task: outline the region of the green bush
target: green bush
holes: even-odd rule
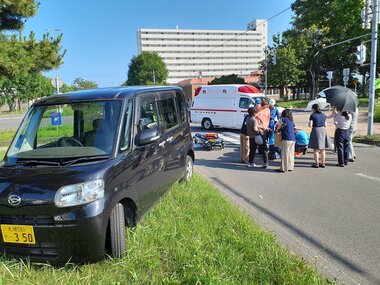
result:
[[[378,99],[375,101],[374,110],[374,122],[380,122],[380,99]]]

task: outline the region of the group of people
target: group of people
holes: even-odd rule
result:
[[[248,163],[248,167],[255,167],[254,160],[257,148],[260,152],[263,156],[263,168],[268,167],[268,147],[266,143],[267,139],[270,134],[271,130],[269,127],[270,121],[270,114],[269,103],[266,101],[261,101],[261,99],[256,99],[255,106],[248,107],[248,115],[244,119],[240,133],[241,141],[241,158],[242,162]],[[260,139],[261,143],[258,141]]]
[[[240,132],[240,144],[241,142],[240,154],[242,163],[247,163],[247,167],[256,167],[254,161],[257,149],[262,156],[262,168],[268,168],[268,159],[275,159],[277,155],[281,157],[281,167],[275,171],[282,172],[291,172],[294,168],[294,161],[295,151],[305,153],[307,148],[313,149],[315,163],[311,166],[315,168],[325,168],[326,153],[326,149],[332,149],[332,143],[327,135],[326,124],[326,119],[332,118],[336,128],[334,138],[334,142],[338,156],[338,162],[337,166],[344,167],[349,161],[353,161],[356,157],[352,143],[352,139],[356,130],[357,124],[357,111],[350,113],[346,111],[341,111],[334,108],[331,114],[326,116],[320,109],[318,104],[312,105],[312,113],[309,119],[309,127],[311,127],[310,140],[305,131],[296,129],[291,110],[285,109],[280,114],[275,104],[275,100],[271,99],[268,101],[256,99],[255,106],[249,107],[248,114],[244,119]],[[275,135],[282,137],[280,147],[276,146],[274,142]],[[301,141],[301,145],[296,145],[296,141]]]
[[[314,104],[312,107],[312,113],[309,120],[309,125],[312,129],[310,136],[310,140],[309,147],[313,149],[314,153],[314,159],[315,163],[311,166],[315,168],[325,167],[326,149],[332,148],[332,144],[326,130],[326,118],[332,118],[333,122],[336,127],[334,135],[334,143],[338,158],[338,162],[337,166],[342,167],[346,166],[348,162],[352,162],[357,158],[353,147],[352,140],[357,129],[358,108],[353,112],[342,111],[335,108],[333,108],[332,113],[326,116],[324,113],[322,113],[318,104]]]

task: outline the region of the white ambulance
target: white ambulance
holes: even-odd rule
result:
[[[213,129],[214,127],[218,127],[236,129],[240,129],[245,115],[247,114],[247,111],[250,106],[255,104],[255,98],[265,99],[265,95],[258,89],[250,85],[234,85],[208,85],[199,87],[196,89],[191,109],[191,122],[200,124],[207,130]]]

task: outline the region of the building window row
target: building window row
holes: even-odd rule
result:
[[[198,52],[190,51],[156,51],[159,55],[163,56],[163,54],[168,54],[172,55],[173,53],[178,54],[193,54],[195,58],[196,57],[200,57],[200,55],[209,54],[213,54],[215,55],[222,54],[226,56],[227,56],[230,54],[232,55],[237,53],[240,54],[254,53],[259,54],[263,54],[263,51],[254,50],[230,51],[219,51],[215,52],[215,51],[210,52],[209,50],[204,50],[206,51],[196,51]]]
[[[218,45],[202,44],[193,45],[191,44],[185,45],[187,44],[177,44],[179,45],[171,44],[142,44],[142,48],[149,47],[179,47],[177,48],[186,47],[208,47],[212,48],[217,47],[253,47],[251,48],[257,47],[259,48],[263,46],[261,44],[255,45],[254,44],[248,45],[239,44],[241,45],[222,44]]]
[[[229,40],[231,42],[245,42],[256,41],[261,40],[260,36],[259,38],[248,38],[244,39],[240,38],[233,39],[223,38],[214,39],[206,38],[208,39],[202,38],[157,38],[143,38],[142,37],[141,42],[158,41],[160,40],[165,41],[177,41],[175,42],[182,41],[192,41],[190,42],[197,41],[203,42],[207,41],[212,42],[223,41],[221,42]]]
[[[156,35],[204,35],[209,35],[232,36],[244,36],[257,35],[261,35],[261,33],[257,32],[243,32],[245,31],[237,32],[198,32],[184,31],[178,32],[180,31],[141,31],[139,32],[143,35],[149,35],[147,34]]]
[[[190,73],[193,72],[198,74],[200,72],[198,71],[207,72],[219,72],[217,71],[225,72],[229,72],[238,73],[245,71],[249,72],[253,70],[252,68],[217,68],[213,69],[205,69],[187,70],[169,70],[169,76],[167,77],[170,77],[170,73],[178,73],[185,74],[185,75]]]
[[[208,61],[225,60],[246,60],[259,59],[263,59],[263,58],[259,56],[243,57],[229,57],[225,56],[227,57],[200,57],[199,59],[203,60],[205,61],[210,60]],[[174,60],[182,60],[180,61],[187,60],[191,60],[198,59],[196,56],[196,58],[192,57],[163,57],[164,62],[165,61]]]
[[[179,67],[184,66],[182,67],[189,66],[221,66],[240,65],[246,65],[257,64],[256,60],[255,62],[245,62],[239,63],[235,62],[227,63],[182,63],[174,64],[176,63],[171,64],[166,63],[167,68],[172,67]]]

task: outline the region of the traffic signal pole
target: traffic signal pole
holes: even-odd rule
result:
[[[375,88],[376,71],[377,49],[377,43],[378,21],[378,0],[373,0],[373,5],[372,28],[371,51],[370,74],[370,91],[369,96],[368,119],[368,128],[367,135],[373,135],[374,108]]]

